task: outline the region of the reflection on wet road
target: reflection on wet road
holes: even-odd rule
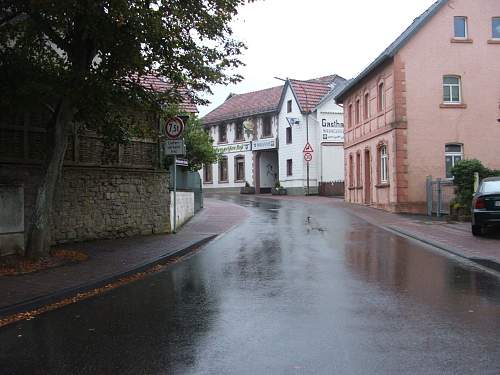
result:
[[[249,207],[253,215],[244,224],[205,247],[203,251],[161,273],[94,299],[85,301],[0,330],[0,374],[398,374],[500,374],[500,280],[371,225],[337,208],[307,205],[299,202],[234,197],[229,198]]]

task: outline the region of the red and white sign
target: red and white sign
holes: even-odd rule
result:
[[[304,153],[313,153],[314,151],[312,147],[308,141],[303,150]]]
[[[182,120],[178,117],[173,117],[166,120],[164,129],[166,136],[170,139],[176,139],[180,138],[184,130],[184,124]]]
[[[311,162],[313,158],[313,157],[312,153],[307,152],[305,153],[304,154],[304,158],[306,162]]]

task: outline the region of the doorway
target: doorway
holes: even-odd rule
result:
[[[256,166],[255,170],[256,174],[256,187],[257,193],[262,194],[270,194],[272,188],[275,184],[279,177],[278,166],[278,153],[276,149],[271,151],[257,151],[256,160]]]

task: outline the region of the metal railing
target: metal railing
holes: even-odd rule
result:
[[[432,176],[428,176],[426,180],[427,211],[427,216],[433,216],[434,214],[438,217],[450,214],[450,209],[451,203],[455,197],[455,187],[452,180],[438,178],[433,181]]]

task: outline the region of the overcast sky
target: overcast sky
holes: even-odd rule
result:
[[[199,107],[201,117],[221,104],[230,93],[243,93],[276,86],[281,83],[273,77],[308,79],[337,73],[345,78],[353,78],[385,49],[411,22],[431,5],[436,0],[348,0],[260,0],[255,3],[244,6],[233,23],[233,28],[236,38],[246,43],[248,48],[241,59],[247,64],[238,71],[245,79],[237,85],[211,87],[215,95],[207,97],[212,103],[206,107]]]

